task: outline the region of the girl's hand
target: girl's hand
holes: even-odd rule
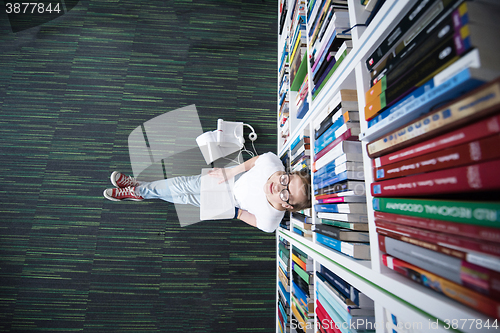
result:
[[[219,183],[220,184],[234,177],[234,175],[231,170],[233,170],[229,168],[215,168],[211,170],[207,173],[211,176],[219,179],[220,180]]]

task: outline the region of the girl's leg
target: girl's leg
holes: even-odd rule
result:
[[[188,177],[184,176],[177,177],[146,183],[142,183],[138,186],[136,186],[135,193],[146,199],[159,199],[176,204],[190,204],[197,207],[200,207],[200,199],[201,175],[193,176]]]

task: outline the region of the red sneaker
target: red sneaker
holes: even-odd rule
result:
[[[144,198],[135,194],[135,187],[128,187],[124,188],[120,188],[106,189],[103,193],[104,197],[108,199],[108,200],[115,201],[129,200],[136,201],[142,201]]]
[[[110,179],[112,184],[116,187],[123,188],[131,186],[138,186],[139,182],[134,178],[126,175],[117,171],[115,171],[111,174]]]

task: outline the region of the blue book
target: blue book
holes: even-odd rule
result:
[[[452,100],[477,87],[484,83],[490,79],[489,75],[494,75],[494,71],[490,73],[485,69],[468,67],[463,69],[461,67],[469,66],[470,63],[480,64],[480,59],[479,54],[477,49],[473,49],[468,53],[430,80],[406,96],[400,101],[387,109],[368,122],[368,130],[360,135],[360,139],[372,140],[381,136],[413,120],[426,113],[432,108],[442,103]],[[447,73],[457,73],[436,86],[436,81],[446,77]]]
[[[367,212],[366,203],[341,203],[335,204],[318,204],[314,205],[316,212],[340,213],[355,214],[366,214]]]
[[[325,179],[319,179],[318,183],[315,176],[314,180],[314,190],[317,190],[334,184],[348,179],[348,171],[345,171],[341,173],[332,177],[325,177],[327,178]],[[329,176],[329,174],[325,175]]]
[[[369,248],[369,243],[352,243],[340,241],[323,235],[319,233],[316,233],[316,241],[326,246],[339,252],[347,255],[352,257],[356,259],[370,259]]]
[[[346,132],[348,128],[359,126],[357,122],[350,123],[346,124],[342,115],[315,141],[314,154],[318,154],[322,150],[345,132]],[[345,129],[336,134],[336,132],[341,128]]]
[[[286,311],[283,306],[281,302],[279,302],[279,308],[282,315],[285,323],[289,322],[288,321],[288,316]]]
[[[337,300],[336,300],[331,296],[329,291],[320,283],[317,283],[316,287],[318,292],[328,303],[342,319],[346,322],[351,322],[352,318],[351,314],[339,304]]]
[[[300,142],[304,137],[304,135],[299,135],[292,143],[290,149],[293,150]]]
[[[325,279],[341,293],[346,297],[350,299],[354,302],[354,301],[351,297],[351,285],[331,271],[327,268],[322,265],[321,264],[320,271],[321,277],[325,278]]]
[[[292,280],[293,289],[293,293],[295,297],[303,302],[303,304],[307,304],[307,296],[303,290],[294,282]]]
[[[307,101],[307,99],[306,98],[297,112],[297,119],[301,119],[305,116],[309,109],[309,105]]]
[[[286,291],[283,285],[280,280],[279,285],[279,287],[283,295],[284,295],[288,305],[289,303],[290,305],[290,293]]]

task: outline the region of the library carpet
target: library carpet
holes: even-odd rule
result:
[[[275,235],[262,232],[236,220],[211,221],[180,228],[173,205],[161,201],[117,203],[104,200],[101,192],[110,185],[109,176],[114,169],[131,174],[127,143],[129,132],[146,121],[169,111],[192,104],[196,105],[204,132],[215,129],[217,118],[250,123],[260,135],[255,145],[259,153],[276,150],[276,103],[277,1],[227,0],[82,1],[59,19],[13,34],[4,10],[0,14],[0,132],[2,163],[0,170],[1,187],[0,254],[0,332],[7,332],[244,332],[273,332],[275,327]]]

